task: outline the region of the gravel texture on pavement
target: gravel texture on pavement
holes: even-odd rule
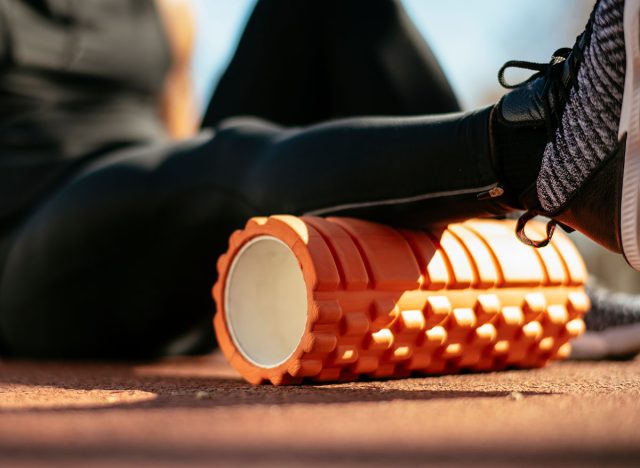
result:
[[[624,362],[563,362],[538,370],[412,378],[399,380],[291,387],[251,386],[240,380],[219,353],[210,356],[177,358],[149,364],[67,363],[0,361],[0,466],[154,466],[414,466],[418,465],[455,466],[573,465],[588,466],[640,466],[640,359]]]

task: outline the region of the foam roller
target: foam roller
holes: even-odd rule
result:
[[[367,378],[397,378],[417,374],[455,373],[462,370],[489,371],[511,367],[524,368],[541,367],[551,360],[565,358],[570,352],[569,340],[584,332],[582,317],[590,305],[583,288],[586,277],[584,262],[565,234],[557,232],[548,246],[537,250],[520,243],[515,236],[513,221],[473,220],[428,231],[402,230],[357,219],[280,216],[253,219],[230,237],[228,252],[218,260],[219,278],[212,291],[218,307],[214,323],[220,347],[232,366],[250,383],[297,384],[304,381],[335,382]],[[544,226],[531,222],[527,227],[529,235],[544,235]]]

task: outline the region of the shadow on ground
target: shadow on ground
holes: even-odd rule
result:
[[[181,367],[180,362],[167,366],[138,366],[134,364],[76,364],[17,362],[4,362],[0,367],[0,386],[5,388],[4,393],[24,394],[12,404],[0,405],[0,413],[91,411],[107,411],[117,408],[198,408],[227,407],[243,405],[286,405],[307,404],[330,405],[357,402],[378,402],[400,400],[404,401],[471,398],[501,398],[510,397],[511,391],[467,390],[469,391],[430,389],[428,378],[421,378],[382,382],[366,381],[345,384],[275,387],[268,385],[252,386],[237,378],[224,376],[232,372],[222,372],[223,375],[202,375],[202,368]],[[531,391],[514,394],[514,398],[529,396],[548,396],[556,393]]]
[[[640,455],[640,449],[636,447],[618,447],[607,449],[591,447],[554,448],[543,451],[533,448],[506,445],[502,447],[458,445],[457,449],[450,445],[439,447],[431,445],[400,447],[396,446],[342,447],[293,447],[289,445],[215,445],[208,447],[185,447],[184,449],[140,446],[136,447],[101,445],[77,447],[58,445],[32,447],[4,446],[0,441],[0,451],[4,458],[17,462],[33,462],[38,459],[52,465],[62,462],[76,466],[95,460],[109,466],[117,466],[135,461],[142,462],[144,466],[320,466],[468,466],[542,466],[549,464],[556,466],[600,467],[605,466],[633,466]]]

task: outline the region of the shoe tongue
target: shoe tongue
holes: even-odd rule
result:
[[[499,104],[499,109],[502,119],[508,123],[537,126],[544,125],[545,117],[545,111],[543,91],[545,83],[545,79],[541,77],[511,91],[502,98]]]

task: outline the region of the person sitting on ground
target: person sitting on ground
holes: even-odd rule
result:
[[[196,135],[186,69],[192,40],[188,14],[181,2],[134,0],[79,2],[6,0],[0,3],[0,85],[4,111],[0,116],[0,344],[3,353],[15,356],[81,358],[142,358],[204,349],[198,343],[213,343],[211,290],[217,256],[224,251],[229,234],[251,216],[278,213],[354,216],[416,228],[479,216],[501,216],[523,210],[516,233],[524,243],[542,247],[547,241],[527,238],[524,225],[535,215],[549,216],[548,237],[558,224],[567,229],[577,229],[608,248],[623,253],[631,265],[640,270],[640,236],[638,232],[638,120],[636,71],[639,0],[600,0],[573,48],[558,50],[548,65],[512,61],[505,66],[523,66],[538,72],[494,105],[461,113],[454,94],[429,49],[397,2],[389,0],[300,2],[264,0],[257,3],[235,55],[218,86]],[[168,136],[186,137],[172,143]]]

